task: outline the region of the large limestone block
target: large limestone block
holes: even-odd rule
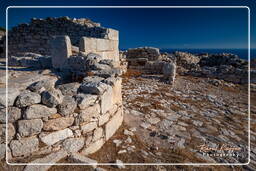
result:
[[[98,140],[93,143],[92,143],[87,147],[85,148],[80,152],[84,155],[86,155],[94,153],[100,149],[103,145],[104,143],[104,139],[102,138]]]
[[[112,50],[114,51],[109,51],[97,52],[97,54],[101,55],[103,59],[111,59],[115,61],[119,61],[119,51],[117,50]]]
[[[50,43],[51,49],[52,62],[52,66],[55,68],[57,68],[61,69],[67,67],[67,62],[68,58],[72,55],[72,48],[70,38],[67,36],[55,36],[51,39]]]
[[[117,112],[105,126],[105,136],[107,141],[111,136],[115,135],[114,134],[121,125],[123,121],[123,110],[124,109],[120,108],[119,109]]]
[[[52,145],[60,141],[73,136],[73,132],[68,128],[66,128],[66,129],[50,133],[50,134],[43,136],[40,137],[42,142],[46,144],[47,145]]]
[[[51,166],[67,156],[68,156],[68,153],[64,150],[59,150],[61,151],[54,152],[42,158],[37,159],[31,162],[31,164],[36,163],[46,163],[44,164],[52,163],[48,165],[27,165],[23,171],[45,171],[49,170]]]
[[[108,39],[113,40],[119,40],[119,31],[112,29],[107,29],[107,31]]]
[[[101,97],[101,102],[100,100],[101,106],[101,113],[103,114],[110,110],[112,108],[113,102],[113,96],[112,98],[113,94],[113,91],[111,86],[107,86],[109,87],[107,89]]]
[[[96,49],[97,47],[97,39],[95,38],[82,37],[80,40],[79,45],[79,50],[86,53],[86,54],[91,53],[93,53],[97,51]]]
[[[36,137],[29,137],[31,138],[26,138],[19,140],[15,140],[11,141],[10,146],[13,156],[27,156],[31,154],[33,152],[37,150],[38,150],[39,141],[38,140]]]
[[[102,39],[97,39],[97,49],[96,47],[97,52],[104,51],[113,51],[114,49],[114,42],[110,41],[112,40]]]

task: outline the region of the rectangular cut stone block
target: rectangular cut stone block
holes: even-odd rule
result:
[[[96,49],[98,52],[103,51],[113,51],[114,49],[114,42],[110,40],[106,39],[97,39],[97,49]]]
[[[80,39],[79,46],[79,50],[86,53],[86,54],[89,53],[94,53],[98,50],[96,50],[97,46],[97,39],[93,38],[83,37]]]
[[[92,143],[87,147],[85,148],[80,152],[84,155],[86,155],[94,153],[97,151],[103,146],[104,142],[103,138],[102,138],[98,140],[93,143]]]
[[[123,110],[124,109],[120,108],[119,109],[117,112],[105,126],[105,134],[106,140],[107,140],[114,135],[114,134],[121,125],[123,121]]]
[[[108,86],[107,90],[105,91],[101,97],[101,102],[100,100],[101,106],[101,113],[104,114],[111,109],[113,104],[112,99],[113,93],[112,93],[113,91],[111,86]]]
[[[54,152],[42,158],[37,159],[31,162],[31,164],[36,163],[43,163],[45,164],[50,163],[52,164],[46,165],[27,165],[23,171],[47,171],[51,166],[67,156],[69,154],[64,150],[59,150],[61,151]]]
[[[51,50],[52,62],[52,66],[55,68],[63,68],[67,67],[67,62],[68,58],[72,55],[72,48],[70,38],[67,36],[54,36],[50,42]]]
[[[119,40],[119,32],[117,30],[111,29],[107,29],[107,31],[108,39],[113,40]]]
[[[66,129],[54,132],[51,133],[45,136],[43,136],[41,137],[41,141],[47,145],[51,145],[55,144],[55,143],[65,139],[73,136],[73,132],[68,128],[66,128]]]
[[[99,55],[101,55],[103,59],[111,59],[115,61],[119,61],[119,51],[117,50],[112,50],[114,51],[110,51],[98,52]]]

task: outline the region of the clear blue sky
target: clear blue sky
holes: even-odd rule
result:
[[[162,48],[247,48],[248,32],[248,11],[246,8],[240,9],[237,8],[233,9],[183,9],[173,9],[175,8],[167,9],[123,9],[115,9],[111,8],[105,9],[47,9],[16,9],[9,9],[9,27],[15,26],[19,23],[28,23],[32,17],[40,18],[51,17],[68,16],[72,18],[89,18],[96,22],[100,22],[102,26],[116,29],[120,31],[120,48],[129,48],[141,46],[152,46]],[[189,4],[185,1],[181,4],[177,2],[173,1],[167,4],[159,3],[158,4],[136,3],[132,4],[124,1],[118,3],[115,1],[106,4],[106,1],[97,4],[87,3],[83,3],[79,1],[75,1],[71,4],[62,0],[61,4],[59,0],[52,1],[44,0],[45,1],[37,0],[37,3],[28,3],[22,0],[19,2],[11,1],[10,5],[93,5],[248,5],[251,9],[251,13],[254,13],[255,7],[251,4],[246,4],[236,0],[230,1],[221,1],[217,4],[209,1],[202,1],[198,4],[199,0],[191,4],[189,0]],[[255,46],[255,32],[252,30],[252,46]],[[0,25],[5,26],[4,19],[0,21]],[[252,27],[256,24],[252,23]]]

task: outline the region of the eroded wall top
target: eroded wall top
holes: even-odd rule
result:
[[[78,46],[80,38],[84,36],[89,37],[100,38],[114,40],[118,40],[118,31],[111,29],[101,27],[99,23],[96,23],[88,19],[83,18],[79,19],[72,19],[68,17],[52,18],[49,17],[45,19],[40,19],[32,18],[30,23],[21,24],[11,29],[8,34],[8,50],[9,54],[15,54],[21,52],[32,52],[41,54],[46,55],[50,55],[49,46],[49,40],[52,36],[59,35],[67,35],[70,37],[72,45]]]

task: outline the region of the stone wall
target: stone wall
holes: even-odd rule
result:
[[[60,35],[67,35],[70,37],[72,45],[77,46],[79,45],[80,38],[84,36],[89,37],[105,39],[114,40],[118,40],[118,31],[111,29],[101,27],[99,23],[95,23],[87,19],[71,19],[67,17],[63,17],[59,18],[55,18],[37,19],[33,18],[29,24],[25,23],[26,24],[21,24],[11,29],[8,34],[8,50],[10,54],[16,54],[20,52],[31,52],[40,54],[45,55],[50,55],[49,39],[53,36]]]
[[[84,54],[95,53],[100,55],[105,59],[112,59],[115,61],[119,61],[119,57],[118,42],[118,37],[116,36],[115,35],[113,40],[108,39],[92,38],[86,37],[82,37],[80,40],[79,49],[80,51],[86,53]]]
[[[10,93],[8,106],[8,147],[10,148],[9,155],[12,160],[14,160],[32,155],[48,153],[61,149],[65,149],[68,153],[79,152],[86,155],[96,152],[115,132],[122,123],[123,115],[121,89],[121,78],[117,77],[105,78],[93,76],[91,77],[85,77],[82,83],[74,82],[55,86],[56,80],[44,80],[34,83],[22,92]],[[5,130],[6,126],[5,115],[5,108],[6,104],[1,103],[0,125],[1,129],[1,144],[5,144]]]
[[[106,141],[110,139],[121,125],[123,120],[123,112],[121,88],[122,78],[121,80],[119,69],[115,67],[114,59],[106,59],[98,54],[90,52],[87,53],[83,52],[72,55],[70,38],[67,36],[55,36],[50,40],[51,55],[50,60],[53,68],[64,75],[67,78],[41,80],[30,85],[26,89],[20,92],[18,89],[8,90],[8,104],[5,103],[5,95],[1,96],[0,101],[0,143],[1,147],[5,147],[5,128],[8,127],[8,154],[10,162],[18,162],[24,159],[27,161],[29,157],[50,154],[57,151],[61,154],[61,158],[79,153],[83,155],[88,155],[93,153],[100,149]],[[39,55],[28,53],[32,58],[24,59],[27,57],[15,58],[16,62],[20,63],[24,63],[28,65],[37,65],[41,67],[40,58],[48,59]],[[40,162],[49,163],[52,161],[41,159],[37,159],[30,162]],[[83,78],[78,82],[73,79],[74,75]],[[7,105],[8,122],[5,121]],[[4,156],[4,148],[0,152],[0,156]],[[1,91],[4,95],[5,90]],[[107,39],[100,39],[104,41]]]
[[[128,50],[126,55],[127,59],[145,58],[150,61],[158,60],[159,59],[161,55],[159,50],[158,48],[148,47],[141,47],[137,48],[133,48],[129,49]]]

